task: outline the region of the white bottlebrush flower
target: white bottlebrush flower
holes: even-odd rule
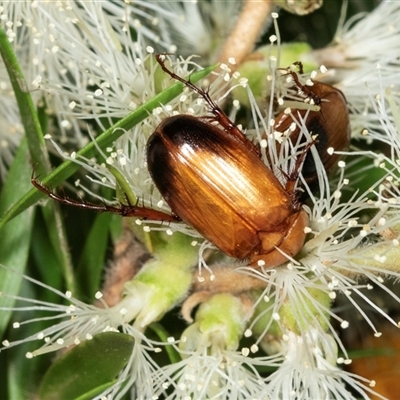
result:
[[[84,2],[47,2],[35,1],[33,2],[3,2],[0,8],[1,24],[16,54],[29,91],[38,106],[45,104],[45,113],[55,118],[49,120],[46,133],[50,132],[62,143],[69,142],[76,146],[82,145],[87,139],[83,132],[87,129],[72,114],[70,109],[75,95],[73,88],[83,95],[87,95],[87,86],[91,84],[89,71],[86,75],[82,64],[93,61],[85,53],[84,48],[90,54],[89,47],[96,48],[99,54],[111,47],[114,52],[121,50],[114,47],[120,46],[116,38],[113,48],[113,33],[108,20],[104,15],[100,3]],[[7,136],[2,140],[3,148],[9,143],[9,148],[13,142],[17,145],[21,136],[14,138],[16,130],[21,123],[19,119],[9,121],[13,125],[7,130],[4,125],[1,134]],[[7,103],[2,108],[2,113],[7,112],[7,121],[18,112],[15,103]],[[0,64],[1,76],[5,75],[4,65]],[[111,51],[108,58],[113,60]],[[2,96],[3,103],[7,97]],[[8,157],[6,152],[2,158]],[[101,37],[101,31],[106,33]],[[98,63],[97,68],[102,69]]]
[[[13,159],[13,155],[24,133],[19,112],[10,81],[6,75],[2,64],[0,64],[0,124],[1,128],[0,133],[0,181],[5,179],[7,174],[8,169]]]
[[[336,320],[342,329],[355,329],[355,320],[343,320],[328,304],[340,295],[345,298],[371,327],[377,337],[381,335],[378,324],[370,313],[380,314],[396,327],[399,323],[391,317],[376,299],[373,289],[383,289],[398,305],[400,298],[385,284],[389,278],[399,279],[399,229],[400,217],[398,213],[400,198],[398,189],[399,129],[398,104],[390,91],[383,88],[376,97],[368,96],[369,106],[380,126],[369,132],[368,137],[378,148],[380,143],[388,144],[390,150],[387,155],[376,152],[360,151],[346,152],[348,165],[343,160],[338,163],[339,170],[336,179],[329,180],[318,156],[314,154],[317,170],[321,171],[318,194],[308,190],[310,223],[308,230],[309,238],[296,260],[271,270],[250,271],[265,281],[266,287],[258,301],[259,305],[265,301],[264,310],[253,323],[251,327],[259,337],[258,342],[269,335],[277,335],[274,325],[279,326],[281,334],[286,335],[285,329],[298,330],[292,338],[297,355],[301,343],[305,352],[311,353],[310,337],[316,342],[324,337],[326,330],[330,332],[345,355],[346,351],[330,319]],[[296,360],[293,353],[268,380],[272,386],[268,386],[264,395],[271,394],[271,399],[278,398],[349,398],[349,394],[342,385],[343,381],[366,399],[370,390],[361,378],[345,373],[326,360],[326,349],[324,344],[320,361],[327,363],[322,371],[318,365],[317,370],[307,377],[307,367],[302,371],[303,354]],[[379,171],[379,177],[369,181],[366,192],[357,192],[357,185],[361,177],[373,178],[374,169]],[[363,157],[369,161],[369,167],[359,168],[352,157]],[[308,337],[306,326],[318,320],[318,330]],[[289,382],[302,382],[293,389]],[[351,163],[356,165],[355,173],[351,168]],[[263,330],[258,331],[261,322]]]
[[[140,338],[143,336],[139,330],[131,328],[130,323],[132,320],[132,306],[132,302],[130,297],[113,307],[109,307],[101,300],[102,296],[101,292],[96,293],[96,298],[103,307],[87,304],[73,297],[70,292],[63,293],[58,290],[53,288],[34,279],[24,276],[24,279],[34,284],[52,292],[61,298],[63,302],[69,303],[68,305],[52,303],[33,299],[17,297],[10,297],[6,293],[2,293],[2,297],[17,300],[22,304],[29,304],[27,305],[16,306],[13,310],[21,312],[28,311],[46,311],[54,314],[50,317],[45,317],[44,320],[51,320],[60,321],[42,331],[21,340],[10,342],[6,340],[3,343],[4,348],[12,347],[21,343],[40,340],[45,343],[37,349],[25,355],[29,358],[78,344],[101,332],[116,331],[120,328],[122,332],[130,333],[134,332],[134,336]],[[34,323],[36,319],[15,323],[13,327],[16,329],[23,325]],[[140,302],[139,296],[137,299]],[[140,304],[137,305],[141,308]]]
[[[157,394],[162,392],[167,388],[171,394],[165,398],[170,400],[203,399],[258,399],[263,387],[263,378],[257,371],[257,367],[277,367],[270,357],[253,358],[253,353],[258,352],[258,347],[244,348],[238,351],[240,337],[243,333],[245,308],[243,302],[238,298],[227,293],[222,293],[211,297],[200,305],[196,313],[195,322],[184,331],[176,349],[183,359],[160,370],[160,374],[171,377],[169,381],[163,382],[161,377],[157,379],[159,383],[155,388]]]
[[[1,22],[20,59],[26,80],[36,99],[46,101],[46,113],[54,115],[57,121],[55,130],[52,125],[47,129],[60,143],[73,142],[75,146],[85,143],[86,126],[79,119],[92,119],[99,115],[103,118],[118,118],[124,116],[150,97],[155,80],[147,78],[155,72],[147,65],[150,73],[143,73],[147,52],[154,52],[148,45],[150,36],[152,44],[162,43],[161,50],[172,51],[172,45],[182,55],[203,54],[202,63],[206,58],[204,53],[215,53],[220,45],[215,43],[217,37],[222,45],[236,18],[241,2],[218,1],[193,3],[159,2],[135,2],[131,4],[107,2],[87,2],[78,0],[69,2],[5,2],[0,8]],[[195,43],[205,47],[198,51],[193,47]],[[158,41],[152,32],[159,28]],[[145,27],[148,22],[151,29]]]
[[[213,0],[208,2],[200,1],[154,1],[150,2],[142,1],[134,1],[126,6],[126,19],[129,24],[136,29],[160,51],[173,52],[186,57],[193,54],[201,56],[202,62],[215,62],[224,43],[228,37],[236,21],[243,1]]]
[[[198,8],[207,8],[205,4],[179,3],[172,2],[160,3],[135,2],[133,5],[77,1],[65,3],[59,2],[54,3],[40,2],[17,4],[9,3],[3,11],[5,25],[9,24],[9,36],[19,43],[21,39],[20,26],[28,33],[27,38],[30,45],[24,44],[29,54],[35,51],[35,61],[26,78],[31,83],[39,74],[42,78],[39,87],[53,97],[52,101],[57,101],[58,97],[67,98],[69,106],[76,115],[85,118],[101,113],[103,117],[122,117],[135,108],[151,95],[154,90],[153,70],[147,65],[142,64],[151,62],[145,56],[155,51],[146,42],[140,28],[140,17],[144,22],[149,14],[141,12],[143,8],[152,13],[161,13],[168,20],[175,19],[176,23],[171,21],[168,32],[173,28],[185,26],[189,29],[193,29],[195,24],[190,14],[195,13],[200,25],[205,23]],[[223,22],[227,11],[224,7],[224,14],[215,10],[207,10],[215,20],[224,15]],[[55,105],[54,109],[68,115],[66,104]],[[127,15],[138,13],[137,27]],[[188,14],[184,25],[178,23],[185,9]],[[203,32],[209,34],[208,24],[201,26]],[[221,2],[213,2],[212,7],[217,8],[222,7]],[[191,45],[188,55],[198,54]],[[204,44],[205,40],[199,40],[198,34],[194,42]],[[237,2],[225,2],[232,7]],[[135,38],[130,28],[136,29]],[[191,35],[181,35],[187,39]],[[183,50],[180,54],[186,55]]]
[[[339,68],[339,75],[342,68],[353,69],[353,78],[357,73],[355,69],[364,73],[363,78],[368,77],[364,74],[367,72],[372,73],[374,67],[377,63],[394,67],[394,63],[398,62],[398,36],[400,32],[398,24],[400,16],[399,12],[400,8],[398,2],[383,0],[376,8],[369,13],[361,13],[349,19],[344,26],[339,26],[332,44],[325,49],[321,49],[321,54],[322,60],[326,61],[326,65]],[[315,54],[319,55],[318,50]]]
[[[92,118],[101,114],[102,118],[123,117],[155,93],[151,67],[145,74],[143,63],[148,62],[145,56],[153,50],[144,43],[140,32],[134,33],[123,17],[126,11],[110,2],[90,2],[77,0],[65,2],[4,2],[0,7],[0,22],[17,56],[29,90],[36,102],[45,100],[46,114],[54,116],[45,133],[50,133],[61,143],[70,142],[75,148],[87,142],[86,124],[78,120]],[[4,65],[0,64],[2,98],[3,128],[1,134],[6,136],[1,142],[4,163],[9,163],[10,154],[7,150],[17,144],[21,135],[15,133],[21,131],[20,120],[12,118],[17,112],[16,103],[6,102],[9,85]],[[10,122],[10,129],[5,129]]]
[[[318,329],[310,329],[301,335],[297,335],[292,332],[286,332],[281,341],[282,350],[280,356],[284,358],[282,365],[265,380],[265,388],[260,398],[269,400],[284,399],[331,399],[342,400],[362,398],[367,400],[370,394],[376,394],[373,390],[374,383],[353,374],[348,373],[339,368],[336,363],[345,363],[349,360],[343,360],[337,356],[337,350],[334,340],[328,335]],[[351,394],[350,389],[356,394]]]
[[[355,298],[370,305],[377,311],[396,324],[386,313],[365,294],[363,290],[373,290],[374,285],[385,290],[384,282],[381,276],[399,278],[398,249],[398,228],[400,219],[398,215],[399,199],[397,187],[399,143],[396,124],[394,125],[385,105],[385,93],[381,92],[377,103],[369,97],[372,102],[370,106],[375,111],[381,127],[380,131],[370,135],[372,140],[389,144],[391,149],[391,157],[371,152],[345,152],[351,168],[351,156],[363,156],[370,160],[370,166],[362,170],[358,169],[355,175],[343,160],[338,162],[338,173],[336,179],[328,179],[319,155],[311,148],[317,168],[320,172],[318,194],[306,188],[310,200],[307,207],[309,217],[308,238],[296,260],[272,270],[249,272],[265,280],[266,288],[264,293],[269,299],[274,297],[274,302],[269,312],[277,314],[284,301],[289,301],[291,313],[297,313],[296,322],[300,327],[310,318],[322,318],[328,329],[327,315],[338,319],[329,309],[329,304],[313,303],[309,290],[319,290],[333,300],[339,293],[344,295],[363,315],[373,328],[378,333],[367,315],[362,310]],[[357,192],[359,173],[370,177],[374,164],[383,176],[369,183],[367,192]],[[281,158],[278,170],[290,171],[285,162],[285,158]],[[386,289],[395,300],[399,302],[398,296]],[[339,320],[344,328],[348,322]],[[335,329],[330,324],[329,328],[333,334]],[[392,108],[396,105],[391,96]],[[306,126],[300,120],[298,125]]]
[[[330,70],[330,77],[338,88],[342,90],[346,96],[351,112],[355,115],[352,119],[352,136],[360,135],[365,129],[369,130],[380,127],[378,122],[372,111],[369,99],[369,93],[375,95],[383,88],[392,88],[397,103],[399,102],[400,60],[400,2],[384,0],[372,12],[358,15],[350,19],[343,27],[339,27],[338,31],[331,45],[325,48],[314,51],[313,55],[319,63],[327,66]],[[379,68],[379,75],[375,72]]]
[[[55,303],[16,296],[8,296],[5,292],[1,296],[5,298],[17,300],[18,304],[11,308],[0,308],[0,311],[12,310],[19,314],[19,322],[13,322],[13,328],[17,329],[25,325],[34,324],[38,322],[51,322],[50,326],[26,338],[13,341],[3,340],[1,351],[28,342],[43,342],[36,350],[29,351],[25,356],[29,359],[47,353],[70,348],[91,339],[97,334],[105,332],[120,332],[132,336],[134,340],[134,346],[131,354],[127,357],[128,361],[118,377],[117,382],[96,398],[120,399],[127,392],[137,393],[134,398],[146,400],[154,396],[153,386],[157,383],[157,376],[164,382],[168,381],[168,376],[163,376],[162,371],[156,362],[152,359],[154,354],[163,351],[162,347],[168,344],[155,342],[149,339],[143,334],[142,329],[132,326],[132,320],[136,310],[143,310],[143,302],[146,296],[140,297],[137,292],[128,294],[120,303],[110,308],[103,300],[100,292],[96,293],[96,299],[98,306],[87,304],[73,297],[70,292],[63,293],[34,279],[24,276],[24,279],[58,296],[59,300]],[[24,320],[23,317],[24,313],[34,317]],[[45,315],[36,318],[35,314],[45,312]]]
[[[261,399],[260,394],[264,386],[262,376],[257,372],[257,368],[267,367],[272,368],[278,365],[275,357],[267,357],[256,359],[249,357],[250,349],[244,349],[240,352],[221,349],[214,349],[213,354],[209,354],[208,348],[199,348],[186,356],[183,360],[165,367],[160,373],[164,376],[170,376],[172,381],[158,385],[156,393],[162,393],[167,387],[172,393],[164,398],[171,400],[181,400],[194,399],[198,400],[209,399],[238,399],[242,400],[253,399]]]

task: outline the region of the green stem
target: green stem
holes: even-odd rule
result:
[[[98,136],[96,140],[90,143],[77,152],[79,156],[90,158],[96,153],[98,147],[104,149],[109,146],[127,131],[146,118],[154,109],[162,104],[166,104],[183,92],[183,83],[177,82],[156,96],[151,100],[139,107],[134,111],[123,118],[114,125]],[[14,205],[0,220],[0,229],[7,222],[26,209],[37,202],[44,194],[34,187]],[[41,180],[44,185],[48,185],[53,187],[59,185],[81,167],[72,161],[68,160],[62,164],[49,175]],[[190,77],[191,82],[196,82],[204,77],[212,71],[215,67],[215,65],[192,74]]]
[[[168,337],[171,335],[169,335],[167,330],[160,324],[156,322],[151,324],[150,324],[148,328],[149,328],[154,331],[154,332],[159,338],[161,342],[166,343],[168,342]],[[165,348],[169,358],[170,363],[172,364],[181,361],[181,358],[179,354],[172,345],[166,345]]]
[[[8,73],[19,109],[22,122],[28,142],[28,145],[33,164],[36,165],[36,170],[40,173],[44,173],[50,170],[50,165],[43,135],[35,104],[30,94],[30,92],[15,54],[5,32],[0,25],[0,52]]]
[[[4,30],[0,26],[0,53],[5,65],[14,91],[26,137],[32,163],[35,167],[35,171],[40,174],[46,174],[51,170],[49,158],[45,143],[41,121],[46,126],[47,118],[40,118],[17,58]],[[64,273],[68,289],[74,292],[76,288],[72,265],[68,250],[69,247],[66,238],[65,229],[59,209],[55,204],[50,204],[43,210],[47,227],[54,246],[59,256],[61,267]],[[42,117],[44,114],[43,110],[40,109]]]

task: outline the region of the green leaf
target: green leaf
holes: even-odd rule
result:
[[[110,226],[113,215],[109,213],[96,215],[94,222],[86,239],[83,251],[78,265],[77,276],[77,280],[80,285],[82,293],[89,298],[94,298],[94,295],[101,285],[101,279],[105,263],[107,247],[110,230]],[[122,220],[120,217],[119,219],[122,224]]]
[[[32,388],[36,388],[38,380],[42,378],[43,372],[48,368],[50,355],[48,355],[41,357],[37,357],[28,360],[25,355],[28,351],[32,350],[32,343],[25,342],[8,352],[7,373],[3,372],[4,374],[2,381],[2,385],[7,382],[7,386],[8,396],[0,397],[15,400],[27,400],[27,393],[32,393]],[[29,331],[32,335],[38,332],[30,327],[26,330],[24,330],[23,335],[27,337]],[[2,352],[2,357],[5,357]]]
[[[97,334],[93,339],[84,342],[67,352],[52,364],[45,376],[39,390],[39,400],[80,400],[93,398],[94,395],[99,394],[106,388],[110,386],[115,382],[115,378],[127,363],[132,353],[134,344],[134,339],[131,335],[113,332]]]
[[[64,224],[64,219],[61,214],[59,204],[55,202],[48,202],[41,210],[44,218],[46,227],[50,238],[49,243],[53,248],[59,261],[58,268],[62,270],[66,282],[67,288],[76,294],[77,292],[77,286],[74,274],[70,251]]]
[[[0,268],[0,293],[5,292],[9,295],[17,295],[23,278],[21,274],[24,272],[28,256],[34,211],[30,209],[21,214],[7,225],[0,233],[0,264],[7,268]],[[0,214],[21,197],[22,193],[25,193],[29,185],[29,177],[31,173],[31,168],[28,162],[28,150],[27,141],[23,139],[11,165],[8,175],[0,196]],[[2,336],[10,318],[11,311],[2,311],[0,322],[0,336]],[[11,307],[14,301],[9,298],[0,297],[0,307]]]
[[[372,187],[382,180],[386,173],[385,169],[379,166],[375,166],[371,158],[364,156],[346,157],[346,177],[351,177],[351,185],[349,189],[343,188],[341,200],[343,203],[349,201],[354,194],[356,190],[360,193],[368,193]]]
[[[134,111],[119,121],[96,138],[96,140],[91,142],[76,153],[81,156],[89,158],[95,155],[97,151],[96,145],[103,150],[124,134],[125,132],[133,127],[143,120],[157,107],[161,104],[166,104],[174,98],[178,96],[183,90],[183,83],[177,82],[162,92],[157,95],[151,100],[139,107]],[[20,199],[0,220],[0,228],[2,228],[6,223],[40,199],[44,194],[34,187]],[[52,187],[58,186],[81,167],[77,164],[69,160],[62,164],[49,175],[40,180],[43,184]],[[201,79],[211,72],[215,67],[215,65],[192,74],[190,78],[193,83]]]
[[[40,281],[54,288],[63,288],[63,277],[62,270],[60,267],[60,261],[55,248],[51,245],[50,234],[46,228],[45,222],[41,213],[36,213],[36,217],[34,221],[31,243],[31,251],[32,259],[40,273]],[[46,297],[40,299],[56,303],[59,301],[59,296],[51,291],[44,290],[41,294]]]

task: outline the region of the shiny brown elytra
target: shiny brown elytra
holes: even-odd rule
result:
[[[163,56],[158,56],[157,60],[165,72],[202,96],[210,106],[211,110],[220,126],[215,126],[205,119],[188,115],[179,115],[167,118],[161,123],[150,137],[147,146],[147,161],[150,174],[159,191],[174,213],[222,251],[232,257],[249,260],[249,264],[255,266],[260,265],[271,267],[281,264],[299,252],[303,245],[305,238],[304,228],[309,224],[307,214],[303,211],[294,194],[285,189],[272,172],[258,156],[258,150],[229,119],[226,115],[210,98],[207,93],[172,72],[164,65]]]

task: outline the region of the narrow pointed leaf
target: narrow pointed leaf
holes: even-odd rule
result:
[[[17,295],[21,284],[22,274],[24,272],[28,256],[34,211],[30,209],[21,214],[7,225],[0,233],[0,265],[7,268],[0,268],[0,293],[4,291],[8,295]],[[25,193],[29,186],[30,165],[28,161],[28,148],[26,140],[23,140],[15,156],[0,196],[0,214],[21,197],[22,193]],[[1,337],[8,323],[12,311],[2,311],[0,322],[0,335]],[[15,302],[8,298],[0,297],[0,305],[4,307],[10,307]]]
[[[112,384],[118,374],[127,363],[132,352],[134,344],[134,338],[129,335],[113,332],[97,334],[93,339],[84,342],[67,352],[52,364],[44,378],[39,391],[39,400],[63,400],[88,399],[99,393],[103,390],[106,383]]]

